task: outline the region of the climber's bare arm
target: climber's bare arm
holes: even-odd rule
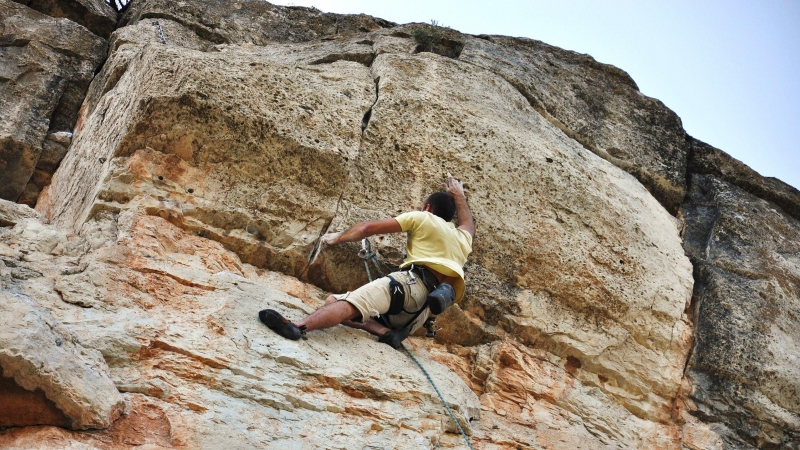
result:
[[[468,232],[473,238],[475,234],[475,226],[472,214],[467,202],[462,182],[456,179],[449,173],[447,175],[447,180],[444,186],[446,192],[453,196],[456,204],[456,210],[459,224],[458,228]]]
[[[397,233],[402,231],[400,224],[393,218],[388,218],[380,220],[360,222],[354,225],[345,231],[332,233],[327,233],[320,238],[323,244],[334,245],[349,242],[355,242],[367,237],[379,234]]]

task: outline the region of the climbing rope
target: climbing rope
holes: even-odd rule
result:
[[[474,450],[466,434],[431,377],[423,366],[405,346],[401,343],[401,347],[416,364],[421,370],[432,386],[445,408],[450,417],[456,425],[469,448]],[[370,242],[366,237],[361,241],[362,247],[358,254],[364,261],[367,274],[370,282],[374,281],[373,280],[369,266],[370,259],[380,275],[385,276],[379,265],[378,254],[372,251]],[[384,262],[385,268],[389,269]]]
[[[456,425],[459,431],[463,437],[466,443],[471,450],[475,450],[472,446],[468,437],[462,428],[458,421],[431,377],[427,371],[408,349],[401,343],[401,347],[418,366],[431,384],[442,403],[445,407],[450,417]]]

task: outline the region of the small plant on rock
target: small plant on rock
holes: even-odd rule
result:
[[[442,39],[442,33],[440,29],[439,24],[436,20],[431,20],[431,25],[424,24],[413,29],[411,33],[417,45],[416,52],[433,52],[434,47],[438,46]]]
[[[411,32],[411,34],[417,45],[414,53],[427,52],[435,53],[450,58],[458,58],[463,48],[464,44],[459,38],[460,34],[441,25],[436,20],[432,20],[430,24],[422,24],[415,27]]]

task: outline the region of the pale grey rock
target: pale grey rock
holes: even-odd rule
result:
[[[474,64],[496,73],[515,87],[540,114],[568,135],[596,154],[635,176],[667,209],[674,213],[684,197],[687,160],[687,146],[680,118],[660,101],[643,95],[629,75],[619,68],[595,61],[591,56],[561,49],[536,40],[501,36],[467,37],[460,60]]]
[[[423,48],[412,36],[421,24],[399,26],[366,16],[342,16],[260,2],[173,2],[146,0],[132,4],[122,27],[111,34],[108,59],[88,91],[69,153],[60,134],[49,133],[38,162],[52,166],[66,151],[65,160],[36,207],[60,230],[29,217],[0,230],[0,284],[29,297],[68,326],[83,347],[100,352],[131,413],[98,435],[60,431],[53,445],[143,445],[200,448],[285,446],[434,448],[463,446],[429,386],[413,364],[364,333],[338,327],[293,343],[273,336],[256,319],[257,310],[270,306],[295,319],[320,304],[326,292],[352,289],[367,280],[356,244],[325,248],[313,259],[314,243],[322,233],[416,208],[450,171],[465,180],[479,231],[468,267],[468,297],[441,317],[435,343],[414,336],[407,342],[430,370],[477,446],[714,449],[790,444],[795,435],[794,366],[777,364],[762,352],[794,351],[797,329],[779,313],[761,321],[761,327],[778,327],[753,351],[714,308],[723,291],[742,299],[733,312],[793,311],[791,300],[751,299],[759,282],[788,292],[793,289],[796,253],[790,216],[796,194],[756,175],[722,152],[686,138],[678,118],[658,101],[645,97],[622,70],[534,41],[494,36],[471,37],[442,28],[439,44]],[[686,224],[671,216],[684,194],[687,156],[691,171],[713,174],[774,203],[748,198],[777,234],[756,245],[751,230],[726,223],[748,215],[727,203],[732,186],[713,184],[713,194],[692,192],[682,211]],[[389,266],[402,260],[404,239],[395,235],[372,241]],[[0,433],[0,446],[19,447],[46,432]],[[712,310],[704,316],[689,308],[693,283],[691,267],[680,244],[682,232],[698,278],[694,307]],[[744,240],[719,251],[701,239],[709,227],[725,239]],[[689,378],[683,377],[694,325],[699,327]],[[734,357],[714,346],[723,341],[743,350]],[[31,187],[47,182],[47,172],[36,169]],[[147,428],[133,420],[139,416],[155,418]]]
[[[490,71],[430,52],[414,53],[413,40],[384,30],[334,41],[272,44],[264,47],[224,44],[205,52],[151,41],[140,21],[109,59],[108,74],[95,80],[86,118],[52,184],[37,206],[50,220],[77,232],[103,214],[162,220],[208,244],[215,241],[234,253],[241,263],[226,263],[224,270],[241,273],[243,263],[297,277],[331,291],[351,290],[367,279],[355,244],[325,249],[311,265],[315,240],[327,230],[339,230],[359,220],[381,218],[419,207],[424,196],[438,188],[447,170],[468,181],[471,203],[481,230],[468,271],[470,289],[458,322],[489,330],[462,340],[451,330],[449,344],[475,346],[510,336],[514,347],[536,346],[545,362],[529,363],[516,379],[540,393],[553,383],[563,387],[547,409],[525,400],[499,407],[508,385],[481,392],[481,407],[500,419],[500,411],[524,411],[524,416],[559,412],[591,425],[600,442],[657,440],[669,448],[671,404],[678,393],[692,334],[684,311],[691,296],[691,269],[680,245],[679,224],[633,177],[583,148],[536,112],[513,86]],[[89,262],[85,272],[56,281],[56,288],[75,311],[101,313],[118,305],[131,310],[161,308],[150,292],[158,273],[204,297],[220,290],[213,280],[186,267],[133,257],[140,244],[124,244],[106,259],[123,268],[147,263],[131,289],[110,281],[120,277],[103,264]],[[394,265],[401,260],[404,246],[402,236],[374,240],[383,258]],[[317,402],[271,392],[257,398],[266,405],[306,404],[316,412]],[[156,350],[195,354],[184,342],[159,337]],[[294,352],[278,362],[304,369],[314,358]],[[220,349],[200,354],[195,359],[222,366]],[[370,63],[364,58],[384,39],[387,45]],[[140,380],[125,379],[137,392],[151,389]],[[177,261],[202,251],[185,249],[172,255]],[[120,352],[103,347],[108,359],[127,360]],[[491,441],[491,430],[480,427],[475,434]],[[536,442],[537,431],[529,430],[524,442]],[[490,363],[497,371],[505,366],[499,356]],[[104,293],[126,291],[121,299]]]
[[[639,419],[667,418],[670,400],[678,391],[691,331],[684,313],[692,292],[691,267],[680,246],[679,225],[634,178],[587,151],[539,115],[510,84],[490,71],[431,53],[378,55],[372,67],[373,78],[379,79],[377,100],[371,111],[354,172],[331,230],[339,230],[356,221],[383,217],[419,207],[420,200],[440,186],[445,172],[453,172],[467,181],[469,199],[478,228],[474,253],[468,268],[468,296],[462,308],[529,345],[544,349],[562,359],[576,358],[584,368],[577,375],[617,381],[598,384],[598,402],[613,398]],[[339,268],[355,265],[347,260],[355,248],[344,248],[324,254],[321,268],[311,267],[308,274],[325,273],[333,290],[345,288],[350,273]],[[388,238],[377,247],[389,255],[402,255],[402,244]]]
[[[392,22],[362,14],[358,15],[348,15],[324,13],[315,8],[273,5],[265,1],[237,1],[213,0],[200,3],[187,1],[141,0],[133,2],[121,19],[121,25],[131,25],[145,21],[166,19],[181,25],[203,40],[213,44],[252,44],[262,46],[275,41],[284,42],[303,42],[319,39],[326,39],[340,35],[351,35],[396,26]],[[166,41],[176,43],[169,34],[165,34]]]
[[[757,197],[775,204],[781,208],[785,213],[800,221],[800,191],[776,178],[762,176],[748,166],[723,151],[690,137],[690,156],[688,169],[690,173],[703,174],[709,174],[734,185]]]
[[[348,61],[306,66],[281,65],[270,56],[250,55],[240,52],[208,53],[148,44],[113,88],[109,90],[86,121],[84,131],[76,137],[57,177],[47,196],[52,198],[51,218],[76,229],[98,210],[128,208],[132,200],[154,214],[172,217],[234,249],[245,262],[299,276],[305,270],[314,242],[334,215],[348,172],[348,163],[358,156],[363,115],[374,100],[374,84],[366,66]],[[235,109],[228,86],[231,75],[243,81],[248,93],[240,92]],[[175,119],[196,121],[196,125],[172,127]],[[144,73],[153,73],[153,83],[143,84],[137,80]],[[141,89],[141,98],[159,97],[163,100],[139,102],[133,92]],[[131,183],[132,168],[145,183]],[[213,164],[218,168],[206,173],[197,166]],[[151,193],[141,198],[137,192],[140,186]],[[205,117],[196,115],[197,108],[206,110]],[[237,147],[238,156],[227,151]],[[208,119],[229,116],[223,121]],[[112,133],[99,139],[98,133]],[[180,197],[168,193],[180,190]],[[176,83],[172,76],[185,79]]]
[[[3,319],[3,325],[0,329],[0,365],[3,377],[12,377],[18,385],[28,390],[41,389],[46,395],[70,420],[72,429],[107,428],[124,410],[124,402],[107,373],[108,368],[98,351],[85,348],[78,343],[76,337],[46,311],[41,309],[27,295],[3,289],[0,293],[0,315]]]
[[[696,340],[686,371],[693,386],[691,397],[696,405],[695,415],[707,421],[723,423],[734,432],[725,437],[728,447],[791,448],[800,440],[800,351],[800,249],[800,222],[776,207],[713,175],[691,174],[689,195],[680,209],[686,221],[685,249],[693,262],[696,282],[693,303]]]
[[[277,308],[289,317],[306,313],[321,303],[323,292],[284,275],[261,271],[240,261],[217,242],[188,234],[157,216],[143,216],[127,211],[116,217],[97,217],[85,230],[107,228],[94,221],[115,220],[119,233],[81,259],[88,265],[76,271],[56,271],[54,267],[66,260],[32,249],[18,265],[43,272],[35,281],[7,285],[25,295],[37,293],[32,304],[67,327],[70,339],[108,363],[111,378],[123,395],[129,409],[105,432],[67,434],[44,440],[43,448],[102,442],[135,442],[196,448],[216,448],[230,445],[251,447],[293,442],[317,448],[342,448],[393,443],[400,447],[432,448],[438,443],[459,439],[431,385],[413,361],[362,332],[339,327],[298,342],[287,341],[271,332],[258,321],[256,312],[265,307]],[[478,398],[452,370],[428,358],[426,350],[408,343],[436,383],[462,426],[472,434],[482,411]],[[28,248],[34,236],[61,235],[57,230],[28,221],[0,234],[0,244]],[[52,281],[78,295],[100,294],[91,308],[66,301],[52,290]],[[164,415],[171,429],[165,441],[151,422],[125,422],[142,414],[152,418]],[[35,429],[23,436],[0,432],[0,447],[17,449]],[[144,408],[137,395],[147,396],[152,407]]]
[[[0,227],[15,226],[20,220],[33,218],[41,220],[41,215],[36,211],[28,206],[0,199]]]
[[[74,133],[64,131],[57,132],[48,134],[47,139],[60,144],[67,148],[70,144]]]

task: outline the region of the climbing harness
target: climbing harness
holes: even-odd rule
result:
[[[407,311],[404,306],[405,302],[405,290],[402,284],[389,275],[390,282],[389,287],[390,297],[390,307],[386,314],[383,314],[377,319],[385,325],[395,329],[389,323],[388,316],[392,315],[396,315],[402,312],[412,315],[403,327],[398,328],[406,327],[415,321],[429,305],[427,300],[418,311]],[[358,254],[364,260],[365,266],[369,281],[374,281],[369,266],[371,260],[381,277],[386,276],[380,266],[381,263],[388,272],[392,272],[387,264],[378,259],[378,254],[372,250],[371,243],[366,237],[361,242],[362,248]],[[429,271],[427,276],[425,273],[426,269],[412,265],[410,271],[419,277],[430,293],[437,286],[427,279],[431,278],[435,281],[435,278]]]
[[[451,419],[456,425],[459,431],[470,449],[474,450],[468,437],[458,421],[431,377],[427,371],[408,349],[401,342],[400,346],[416,364],[421,370],[431,384],[442,403],[445,407]]]
[[[410,350],[401,343],[400,346],[416,364],[420,369],[428,380],[444,406],[449,416],[463,437],[470,450],[474,450],[469,439],[439,390],[435,384],[432,378],[426,370],[410,351]],[[357,255],[365,260],[365,267],[370,282],[373,281],[369,266],[368,260],[372,260],[375,267],[380,275],[384,276],[380,268],[377,253],[373,252],[370,241],[365,237],[362,241],[362,248]],[[428,320],[424,325],[427,330],[426,336],[432,337],[436,335],[436,330],[434,327],[434,321]],[[416,319],[417,315],[428,306],[427,301],[422,308],[412,319],[412,321]],[[388,270],[388,266],[383,262],[386,269]],[[402,284],[398,283],[402,288]]]
[[[157,29],[158,35],[162,43],[162,44],[167,45],[167,43],[164,36],[162,28],[159,22],[157,21],[153,21],[152,23]]]

